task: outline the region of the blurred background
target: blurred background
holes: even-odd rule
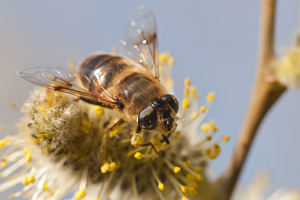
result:
[[[122,35],[129,16],[139,5],[145,5],[152,10],[157,20],[158,30],[159,48],[161,52],[168,51],[175,57],[175,66],[173,70],[176,96],[181,100],[184,80],[187,76],[192,80],[192,84],[198,88],[203,98],[210,91],[216,92],[217,97],[206,119],[214,118],[219,126],[219,137],[224,134],[231,135],[231,141],[222,145],[222,153],[212,164],[216,175],[220,174],[225,168],[232,153],[247,107],[257,64],[258,46],[260,28],[261,0],[245,1],[234,0],[220,1],[197,0],[187,1],[170,0],[158,1],[147,1],[143,0],[119,1],[114,0],[108,1],[54,0],[49,2],[34,0],[25,1],[0,1],[0,89],[1,93],[0,104],[0,124],[13,127],[20,116],[19,112],[10,108],[8,103],[13,102],[20,108],[34,86],[20,79],[15,72],[17,68],[28,66],[67,66],[68,60],[74,60],[77,64],[90,55],[98,51],[111,51],[112,46],[119,46]],[[299,126],[300,114],[300,90],[293,90],[285,93],[269,113],[261,126],[240,179],[241,184],[249,184],[258,171],[267,171],[271,174],[274,187],[300,188],[300,131]],[[276,52],[280,53],[284,47],[291,46],[295,35],[299,27],[300,7],[299,1],[282,1],[278,1],[276,28]],[[3,198],[9,196],[3,194]]]

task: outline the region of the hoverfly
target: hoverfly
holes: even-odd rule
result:
[[[108,132],[118,125],[128,122],[137,121],[137,128],[131,140],[132,145],[137,145],[137,139],[142,130],[158,130],[162,135],[162,141],[169,143],[168,137],[173,133],[176,127],[176,115],[178,111],[178,100],[171,94],[167,94],[166,90],[159,81],[158,58],[158,50],[155,18],[150,10],[143,6],[135,11],[130,19],[126,29],[124,38],[121,42],[128,55],[128,58],[122,56],[106,53],[96,54],[89,57],[84,61],[76,72],[72,71],[67,68],[51,67],[36,67],[22,68],[16,72],[22,78],[37,85],[76,96],[81,100],[86,102],[115,110],[119,114],[120,118],[105,134],[103,143],[105,145]],[[155,149],[151,142],[138,145],[145,146],[150,145]]]

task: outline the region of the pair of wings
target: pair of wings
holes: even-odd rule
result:
[[[144,67],[157,79],[159,78],[158,65],[157,56],[158,58],[158,50],[155,18],[152,13],[148,8],[141,6],[134,12],[130,18],[126,28],[124,38],[121,42],[123,50],[127,56]],[[94,104],[106,107],[115,107],[118,103],[116,99],[106,92],[101,96],[98,94],[94,94],[90,92],[80,84],[79,77],[85,77],[90,82],[89,78],[67,68],[57,67],[28,67],[17,70],[17,74],[22,78],[30,82],[43,87],[77,96],[81,99]]]

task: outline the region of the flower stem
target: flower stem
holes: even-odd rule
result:
[[[247,113],[242,127],[239,136],[232,158],[227,169],[218,181],[217,183],[223,195],[224,199],[229,199],[232,193],[246,159],[254,138],[260,125],[268,111],[283,93],[287,89],[283,86],[272,77],[271,72],[270,65],[274,57],[274,32],[275,20],[276,0],[263,0],[262,17],[262,26],[261,39],[258,69]]]

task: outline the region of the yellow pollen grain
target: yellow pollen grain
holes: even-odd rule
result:
[[[187,193],[189,188],[187,186],[183,186],[182,185],[181,190],[183,193]]]
[[[93,199],[96,200],[100,200],[97,198]]]
[[[185,162],[184,165],[186,167],[192,166],[191,165],[191,160],[190,162],[189,160]]]
[[[200,112],[203,113],[206,111],[206,107],[205,106],[201,106],[200,108]]]
[[[119,125],[115,127],[109,132],[109,137],[112,138],[116,136],[117,134],[118,136],[118,132],[119,134],[122,130],[124,128],[120,125]]]
[[[109,167],[110,166],[108,162],[105,162],[101,167],[100,169],[102,173],[106,173],[108,171]]]
[[[201,167],[194,167],[193,171],[197,173],[198,173],[202,170]]]
[[[177,166],[176,165],[173,169],[174,174],[175,173],[179,173],[181,170],[181,168]]]
[[[33,183],[35,180],[35,178],[31,173],[28,177],[28,181],[29,183]]]
[[[44,191],[47,191],[49,189],[49,185],[47,184],[45,184],[43,188]]]
[[[196,189],[200,186],[196,183],[198,182],[192,182],[189,184],[189,187],[191,187]]]
[[[195,181],[195,176],[189,173],[186,175],[187,180],[194,181]]]
[[[186,97],[183,101],[183,108],[186,109],[188,108],[190,104],[189,105],[189,101]]]
[[[161,63],[164,63],[167,59],[169,55],[167,54],[169,53],[161,53],[160,55],[160,59]]]
[[[82,199],[86,196],[86,192],[85,189],[83,189],[81,190],[76,192],[75,194],[75,198],[78,200]]]
[[[212,137],[213,136],[207,136],[206,139],[207,141],[211,141]]]
[[[129,151],[128,152],[126,155],[128,157],[132,156],[134,153],[135,152],[131,150]]]
[[[142,159],[143,155],[139,152],[136,152],[134,155],[135,158],[139,160]]]
[[[26,160],[28,163],[31,162],[32,158],[32,156],[29,152],[28,154],[26,154],[25,158],[26,156]]]
[[[6,162],[7,161],[3,160],[0,165],[2,169],[3,168],[6,166]]]
[[[215,98],[215,93],[214,92],[210,92],[207,96],[207,101],[210,102],[214,100]]]
[[[165,188],[164,184],[163,183],[159,183],[158,186],[159,190],[163,191]]]
[[[117,165],[116,162],[112,162],[111,164],[110,162],[109,169],[107,170],[112,171],[115,169],[116,169]]]
[[[204,179],[202,175],[200,174],[199,173],[196,177],[196,178],[198,181],[202,181]]]
[[[182,199],[180,200],[190,200],[186,197],[182,197]]]
[[[25,178],[24,176],[23,183],[25,185],[29,185],[29,181],[27,175]]]
[[[94,110],[96,111],[96,115],[97,117],[101,117],[104,113],[104,108],[100,106],[96,106]]]
[[[190,85],[191,81],[189,78],[186,78],[184,82],[186,86],[187,85]]]
[[[5,137],[4,139],[0,140],[0,148],[5,148],[7,145],[7,143],[10,139],[10,137]]]
[[[195,188],[191,187],[189,187],[189,195],[194,196],[197,194],[197,190]]]
[[[170,56],[167,61],[168,62],[168,66],[172,67],[174,64],[174,57],[172,57]]]
[[[230,137],[226,135],[225,136],[224,135],[222,139],[224,140],[222,141],[229,141],[230,139]]]
[[[209,124],[205,123],[201,125],[201,128],[202,132],[206,133],[207,132],[211,130],[211,126]]]

